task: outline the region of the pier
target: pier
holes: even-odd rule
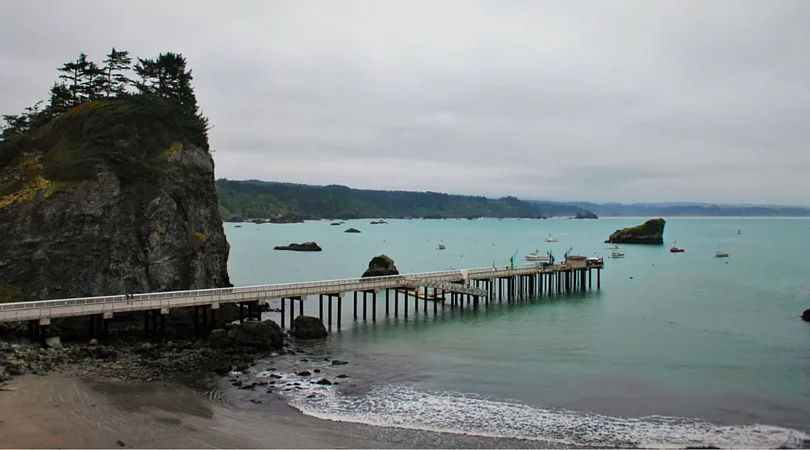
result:
[[[217,310],[224,304],[238,304],[240,321],[261,318],[260,304],[278,299],[281,303],[280,324],[282,328],[292,328],[296,315],[303,315],[305,301],[317,295],[319,318],[329,330],[342,328],[343,300],[351,297],[353,304],[353,320],[376,321],[379,316],[377,294],[385,295],[384,315],[397,317],[401,314],[407,318],[411,308],[414,315],[419,314],[420,301],[423,315],[431,309],[437,315],[439,308],[476,308],[496,302],[516,302],[530,298],[570,294],[583,291],[601,287],[602,259],[571,255],[560,264],[528,264],[516,267],[463,269],[376,277],[210,289],[49,300],[0,304],[0,322],[27,322],[31,339],[40,339],[44,329],[56,318],[88,316],[92,332],[106,340],[110,321],[118,314],[142,311],[144,315],[144,330],[147,336],[161,336],[165,327],[165,318],[173,308],[193,308],[195,331],[198,336],[207,334],[215,320]]]

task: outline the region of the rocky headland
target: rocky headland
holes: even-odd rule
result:
[[[609,236],[605,243],[645,244],[656,245],[661,245],[664,243],[663,238],[665,223],[664,218],[651,219],[640,225],[617,230]]]

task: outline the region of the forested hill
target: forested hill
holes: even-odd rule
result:
[[[288,218],[309,219],[332,218],[387,218],[410,217],[445,218],[496,217],[537,218],[545,216],[573,216],[590,212],[578,207],[525,202],[514,197],[494,199],[477,196],[466,196],[429,192],[361,190],[336,185],[320,186],[260,181],[255,180],[239,181],[221,179],[216,182],[219,195],[221,212],[225,219],[236,216],[244,218]]]

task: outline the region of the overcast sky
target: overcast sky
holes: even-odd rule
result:
[[[494,196],[601,201],[699,201],[810,204],[810,1],[749,0],[669,1],[416,0],[222,1],[2,0],[0,8],[0,114],[13,114],[47,96],[58,66],[84,52],[100,62],[111,46],[148,58],[168,50],[185,54],[192,69],[198,101],[214,127],[210,134],[218,177],[345,185],[362,188],[429,190]]]

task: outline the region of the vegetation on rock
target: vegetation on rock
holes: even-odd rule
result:
[[[652,244],[663,245],[663,237],[665,222],[663,218],[657,218],[651,219],[640,225],[629,227],[616,231],[610,235],[606,243]]]

